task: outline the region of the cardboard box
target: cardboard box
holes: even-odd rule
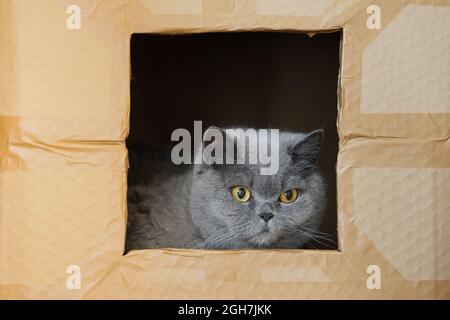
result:
[[[61,0],[27,1],[9,0],[0,2],[0,254],[0,298],[225,298],[245,299],[352,298],[386,299],[397,298],[450,298],[450,109],[449,80],[450,2],[442,0],[363,1],[353,0],[224,0],[125,1]],[[337,169],[339,250],[258,250],[226,251],[189,250],[151,250],[135,251],[123,256],[126,219],[127,136],[129,119],[130,39],[132,33],[185,33],[215,31],[285,30],[317,33],[343,28],[338,125],[340,144]]]

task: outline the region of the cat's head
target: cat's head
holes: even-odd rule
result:
[[[277,173],[272,175],[261,175],[261,164],[202,164],[195,167],[190,201],[192,218],[206,240],[204,246],[213,248],[236,247],[261,247],[272,246],[280,242],[294,242],[301,246],[308,240],[307,234],[316,230],[321,221],[326,201],[324,183],[316,165],[324,133],[321,129],[308,134],[284,132],[279,132],[279,167]],[[270,141],[259,140],[258,144],[265,143],[270,145]],[[244,156],[235,150],[235,157]],[[225,139],[229,138],[223,130]]]

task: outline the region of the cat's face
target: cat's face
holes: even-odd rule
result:
[[[301,239],[301,233],[317,228],[320,222],[325,204],[325,190],[323,181],[315,165],[323,134],[321,129],[308,135],[285,133],[280,133],[279,162],[279,169],[276,175],[261,175],[259,165],[226,165],[208,166],[197,171],[194,180],[191,195],[191,204],[194,223],[199,227],[206,240],[206,247],[230,247],[236,246],[259,247],[270,246],[280,240]]]

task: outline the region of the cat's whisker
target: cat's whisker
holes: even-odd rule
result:
[[[283,227],[291,231],[300,233],[311,240],[315,241],[327,247],[331,247],[336,244],[334,240],[330,239],[331,235],[320,232],[319,234],[315,234],[316,232],[315,230],[304,228],[299,227],[295,227],[282,223]],[[322,241],[327,241],[331,243],[332,244],[328,244]]]
[[[332,234],[323,232],[309,228],[303,227],[291,227],[298,231],[309,233],[320,238],[328,238],[332,237]]]
[[[231,241],[229,240],[234,240],[239,236],[239,232],[245,230],[246,226],[247,225],[241,225],[239,229],[223,234],[224,230],[220,229],[215,232],[211,235],[204,241],[204,245],[208,248],[211,248],[217,245],[217,244],[221,244],[223,246],[224,242]]]
[[[331,243],[335,244],[334,237],[333,239],[332,235],[318,235],[313,232],[311,233],[309,233],[317,239],[320,239],[331,242]]]

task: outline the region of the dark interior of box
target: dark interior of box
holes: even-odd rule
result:
[[[233,33],[211,33],[178,35],[133,34],[131,41],[131,100],[130,133],[126,143],[144,143],[152,145],[174,144],[170,141],[171,133],[178,128],[185,128],[193,132],[193,120],[202,120],[204,130],[209,126],[228,127],[276,128],[297,132],[306,132],[319,128],[325,129],[325,137],[318,163],[327,183],[328,206],[325,220],[320,230],[331,235],[332,242],[311,241],[307,247],[321,249],[337,249],[336,173],[335,168],[338,149],[338,138],[336,126],[337,112],[337,94],[341,33],[337,32],[317,34],[311,37],[303,33],[265,32],[237,32]]]

